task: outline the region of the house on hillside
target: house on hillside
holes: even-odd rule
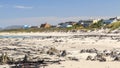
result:
[[[70,22],[64,22],[67,23],[70,25],[76,25],[78,23],[76,22],[68,21]]]
[[[76,24],[78,23],[75,22],[64,22],[66,23],[61,23],[57,24],[60,26],[57,27],[66,28],[71,27]]]
[[[52,26],[50,24],[46,23],[45,24],[41,24],[40,28],[50,28]]]
[[[60,25],[59,23],[57,27],[64,28],[72,27],[73,26],[67,23],[60,23]]]
[[[31,28],[38,28],[38,26],[31,26]]]
[[[120,21],[120,17],[114,17],[119,21]]]
[[[57,28],[57,25],[51,25],[51,28]]]
[[[93,23],[96,23],[100,20],[81,20],[77,23],[84,26],[85,27],[86,27]]]
[[[114,17],[116,18],[111,18],[104,20],[103,21],[104,24],[110,24],[116,22],[120,20],[118,17]]]
[[[23,29],[27,29],[32,27],[28,25],[24,25],[23,28]]]

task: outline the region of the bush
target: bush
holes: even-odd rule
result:
[[[103,25],[103,20],[101,20],[96,23],[91,24],[89,27],[90,28],[99,28],[103,27],[104,23]]]
[[[120,20],[119,22],[115,22],[111,24],[107,25],[107,28],[111,28],[109,29],[114,30],[120,27]]]

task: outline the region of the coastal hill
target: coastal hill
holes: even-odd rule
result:
[[[91,31],[105,29],[103,30],[108,29],[109,29],[109,33],[110,32],[114,30],[119,30],[120,28],[120,22],[118,18],[116,21],[116,18],[111,18],[107,20],[99,19],[101,20],[81,20],[78,22],[71,22],[71,21],[63,23],[59,23],[59,24],[55,26],[56,25],[47,24],[49,23],[42,24],[39,26],[30,26],[26,25],[18,27],[19,26],[13,26],[15,27],[11,26],[12,29],[8,28],[10,29],[7,28],[7,29],[0,30],[0,32],[70,32],[85,31]]]
[[[52,27],[48,28],[35,28],[21,29],[23,28],[19,29],[11,29],[1,30],[0,32],[65,32],[72,31],[70,32],[74,31],[72,32],[77,31],[83,31],[96,30],[96,29],[101,30],[102,28],[107,29],[109,29],[109,31],[118,30],[120,29],[120,22],[116,22],[108,25],[103,26],[105,25],[101,24],[98,22],[99,23],[92,24],[88,27],[84,27],[81,25],[77,25],[77,24],[72,27],[64,28],[56,28]]]

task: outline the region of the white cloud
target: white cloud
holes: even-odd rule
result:
[[[32,9],[34,7],[27,6],[17,5],[15,6],[14,7],[14,8],[23,9]]]

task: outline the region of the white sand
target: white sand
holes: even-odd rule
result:
[[[69,38],[57,38],[41,39],[34,38],[26,39],[17,39],[17,40],[16,42],[16,39],[10,39],[4,38],[6,39],[0,39],[0,47],[1,49],[5,47],[12,48],[26,48],[26,50],[29,50],[29,48],[32,48],[36,50],[44,46],[53,47],[54,47],[60,50],[66,50],[71,52],[72,54],[71,56],[74,56],[80,58],[80,59],[83,58],[84,60],[76,61],[68,61],[70,60],[61,63],[60,65],[56,64],[52,64],[45,68],[120,68],[120,62],[111,62],[113,61],[106,62],[90,61],[86,61],[85,62],[85,58],[90,54],[79,54],[79,51],[82,49],[86,49],[95,48],[99,50],[106,50],[104,49],[110,50],[116,48],[120,48],[120,41],[116,40],[112,40],[111,38],[100,39],[99,41],[99,39],[95,37],[83,38],[71,38],[67,37]],[[54,32],[52,33],[0,33],[0,35],[5,36],[12,36],[10,35],[15,36],[66,36],[79,35],[79,33],[58,33]],[[20,43],[18,44],[22,46],[14,46],[12,44],[16,43],[17,42],[18,42]],[[13,54],[16,53],[12,51],[10,52],[9,50],[8,54]],[[56,40],[61,40],[64,42],[53,42]],[[21,55],[17,55],[17,59],[19,57],[24,57]],[[108,34],[111,35],[115,35],[113,34]],[[0,68],[2,68],[2,66],[0,66]],[[87,34],[86,32],[85,34]],[[117,35],[119,35],[118,33]],[[71,55],[67,55],[69,56]],[[5,42],[7,43],[4,43]]]
[[[79,62],[73,61],[64,61],[66,62],[62,62],[61,64],[54,64],[48,65],[50,66],[45,68],[120,68],[120,62],[105,62],[91,61],[77,61]]]

